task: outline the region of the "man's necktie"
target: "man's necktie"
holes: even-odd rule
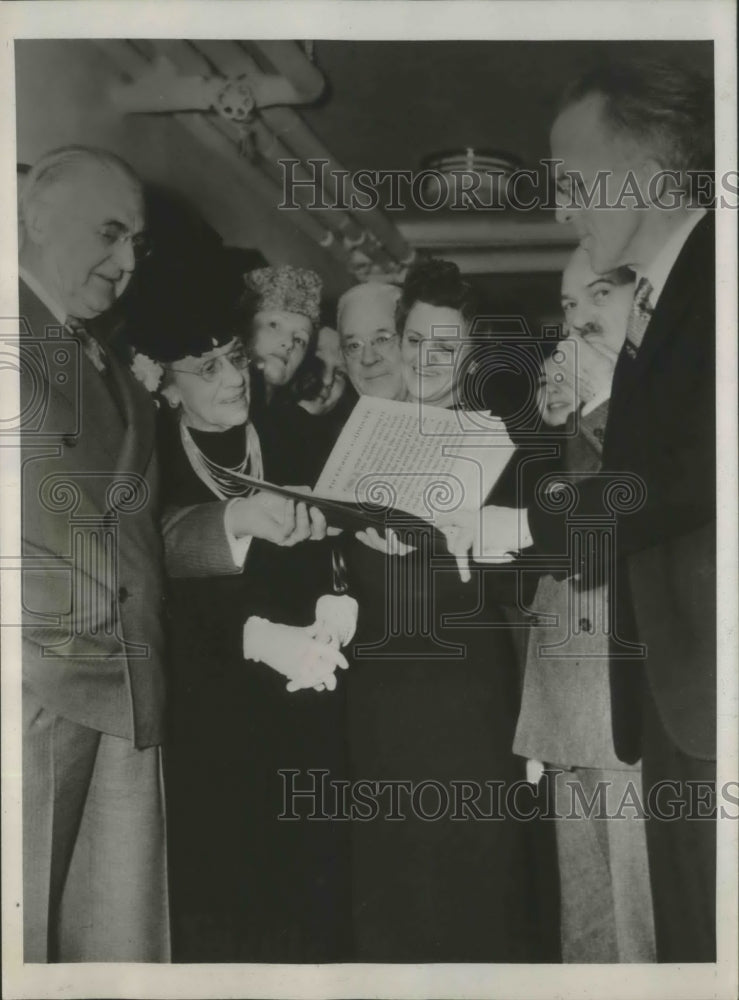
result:
[[[83,322],[76,319],[68,319],[66,324],[67,328],[78,341],[84,353],[100,375],[118,411],[125,423],[126,419],[126,409],[120,390],[116,383],[105,348],[99,342],[86,328]]]
[[[99,343],[87,330],[82,322],[73,318],[67,318],[66,327],[80,344],[85,355],[91,362],[98,372],[105,375],[108,369],[107,354]]]
[[[642,277],[637,285],[628,321],[624,348],[628,357],[632,359],[636,358],[653,311],[653,307],[650,303],[650,298],[653,291],[653,287],[647,278]]]

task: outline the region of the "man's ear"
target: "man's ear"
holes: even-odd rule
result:
[[[48,207],[37,202],[30,202],[25,207],[23,217],[24,227],[26,236],[29,241],[37,245],[41,245],[45,242],[49,227],[50,220]]]
[[[640,192],[644,201],[648,205],[655,205],[663,208],[669,206],[676,190],[679,185],[679,180],[672,172],[668,171],[656,160],[648,157],[641,162],[638,173],[638,180]]]

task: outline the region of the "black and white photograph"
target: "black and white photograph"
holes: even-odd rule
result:
[[[3,950],[4,997],[734,997],[737,989],[737,612],[736,11],[731,3],[352,2],[66,3],[3,3],[5,101],[1,302]]]

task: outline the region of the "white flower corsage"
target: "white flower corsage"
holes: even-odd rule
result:
[[[158,388],[164,373],[163,367],[145,354],[135,352],[131,368],[133,374],[144,386],[148,391],[152,393],[156,392]]]

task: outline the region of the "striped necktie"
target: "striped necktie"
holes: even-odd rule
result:
[[[66,321],[66,327],[78,341],[84,353],[100,375],[117,410],[125,424],[127,420],[125,403],[120,389],[112,372],[109,358],[105,349],[93,335],[89,333],[84,324],[79,320],[71,318]]]
[[[650,303],[650,298],[654,288],[646,277],[641,277],[637,285],[628,321],[624,348],[628,357],[632,360],[636,358],[653,311],[653,307]]]

